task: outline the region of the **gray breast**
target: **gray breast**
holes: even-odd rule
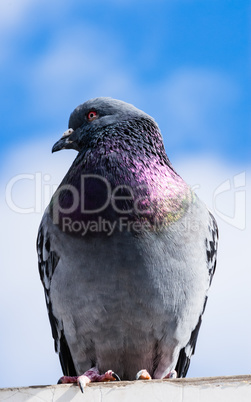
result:
[[[166,357],[163,365],[168,372],[171,364],[175,366],[175,359],[180,349],[186,345],[202,311],[206,292],[209,285],[206,264],[204,238],[203,234],[206,233],[207,212],[203,205],[195,203],[181,219],[163,230],[147,232],[143,235],[136,236],[129,232],[117,232],[110,236],[73,238],[60,232],[60,242],[56,242],[55,252],[60,255],[60,260],[52,278],[51,287],[53,314],[61,320],[66,338],[79,374],[90,368],[92,362],[96,360],[100,370],[104,371],[111,368],[123,378],[133,379],[138,370],[145,368],[152,372],[152,362],[157,350]],[[158,377],[163,376],[163,369],[156,368]],[[56,238],[58,228],[54,227]]]

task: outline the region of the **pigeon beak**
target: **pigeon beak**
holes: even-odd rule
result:
[[[74,142],[70,137],[74,132],[75,131],[71,128],[70,128],[64,132],[60,140],[55,143],[52,149],[52,153],[55,152],[59,151],[63,149],[68,149],[75,148],[74,143]]]

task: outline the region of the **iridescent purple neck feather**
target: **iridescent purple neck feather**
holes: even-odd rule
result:
[[[61,183],[60,194],[55,194],[54,198],[58,199],[61,208],[59,222],[66,216],[70,217],[73,221],[83,221],[98,220],[100,217],[113,222],[122,217],[142,222],[147,220],[152,225],[157,222],[165,225],[170,225],[182,216],[193,199],[193,195],[189,187],[173,169],[165,151],[161,134],[157,125],[152,119],[145,118],[135,119],[126,122],[109,125],[100,130],[98,136],[93,135],[93,132],[86,130],[85,136],[82,148],[65,178]],[[66,190],[69,184],[75,188],[78,195],[79,204],[70,212],[74,196],[71,190]],[[92,214],[88,211],[99,211]],[[58,204],[52,202],[51,207]]]

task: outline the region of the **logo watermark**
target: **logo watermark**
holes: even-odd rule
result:
[[[228,179],[219,185],[215,190],[213,194],[213,209],[218,216],[225,222],[238,229],[243,230],[246,228],[246,173],[242,172],[238,174],[233,176],[232,180]],[[218,200],[227,192],[230,196],[229,202],[231,202],[233,209],[233,214],[229,215],[222,211],[218,206]]]
[[[166,221],[160,221],[156,219],[151,223],[147,220],[132,220],[127,217],[119,217],[116,221],[112,221],[102,218],[100,215],[97,219],[84,221],[85,220],[74,220],[69,217],[62,217],[62,228],[63,232],[79,235],[83,237],[89,233],[105,233],[108,237],[112,235],[115,231],[123,232],[127,231],[128,232],[140,233],[145,232],[153,232],[162,231],[166,225]],[[179,221],[175,227],[171,226],[169,228],[170,230],[182,232],[195,231],[199,231],[200,223],[196,221],[191,223],[188,219],[184,219],[181,224]]]
[[[22,214],[26,214],[37,213],[41,214],[49,203],[51,198],[53,194],[56,190],[59,184],[48,183],[51,181],[51,176],[48,174],[42,174],[41,172],[37,172],[32,174],[25,173],[14,176],[6,185],[5,198],[7,204],[10,209],[14,212]],[[16,187],[21,185],[26,188],[28,184],[29,191],[30,191],[28,199],[28,205],[24,207],[20,205],[18,198],[13,195]]]
[[[81,190],[81,197],[79,192],[74,186],[66,185],[62,186],[59,192],[55,192],[59,184],[53,183],[50,175],[37,172],[33,174],[27,173],[16,175],[7,183],[5,194],[5,199],[8,206],[15,213],[25,214],[42,213],[50,202],[51,197],[54,193],[55,203],[59,206],[55,209],[54,222],[58,223],[60,213],[66,215],[71,213],[80,206],[82,213],[87,214],[99,213],[105,210],[109,204],[117,214],[126,214],[134,212],[140,215],[151,213],[151,202],[155,195],[150,193],[146,186],[137,186],[137,197],[134,189],[127,185],[122,185],[112,188],[108,180],[101,176],[93,175],[84,175],[81,179],[81,184],[83,191]],[[225,180],[216,187],[212,194],[212,212],[223,221],[240,230],[244,230],[246,226],[246,172],[244,171]],[[113,226],[113,222],[91,221],[86,223],[79,221],[70,221],[66,219],[63,225],[70,231],[84,233],[88,231],[95,231],[99,230],[112,234],[119,224],[124,231],[126,224],[121,217],[121,222]],[[82,195],[85,190],[85,185],[87,179],[97,179],[106,188],[106,198],[100,206],[95,208],[88,208],[86,204],[86,199]],[[60,206],[59,198],[60,194],[63,190],[70,192],[72,201],[71,205],[67,207]],[[17,190],[20,186],[25,188],[27,193],[27,205],[21,205]],[[222,201],[227,198],[228,208],[230,204],[233,213],[226,212],[226,208],[222,207]],[[171,213],[175,211],[175,203],[169,207]],[[192,190],[200,189],[200,185],[193,185]],[[131,230],[137,231],[137,225],[134,221],[135,227],[131,227]],[[82,223],[89,225],[87,229]],[[123,208],[119,208],[122,201]],[[124,205],[128,205],[125,210]]]

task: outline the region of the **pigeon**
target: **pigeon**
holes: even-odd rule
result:
[[[184,180],[177,174],[166,154],[160,129],[152,117],[128,103],[107,97],[102,97],[89,100],[77,107],[70,115],[68,129],[52,148],[52,153],[64,149],[74,149],[79,153],[52,198],[42,218],[37,239],[38,260],[40,277],[43,285],[52,334],[63,372],[60,383],[78,383],[82,391],[88,382],[130,380],[138,379],[145,380],[182,377],[186,376],[195,347],[213,276],[215,271],[218,239],[217,224],[212,214]]]

